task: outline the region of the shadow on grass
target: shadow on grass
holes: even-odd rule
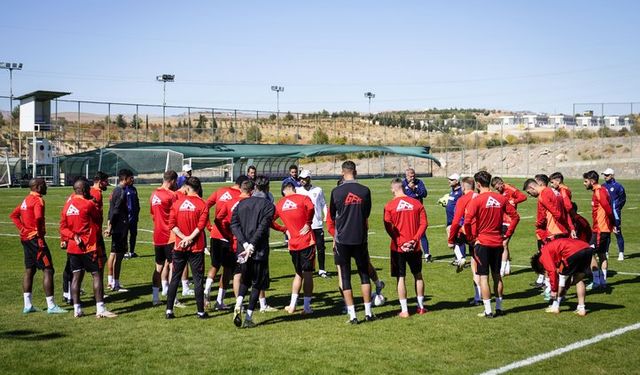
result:
[[[31,341],[35,341],[50,340],[62,338],[66,336],[65,334],[59,332],[43,333],[31,330],[12,330],[10,331],[0,332],[0,339],[14,340]]]

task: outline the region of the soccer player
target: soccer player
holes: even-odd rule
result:
[[[598,183],[599,177],[596,171],[592,170],[583,174],[585,189],[593,191],[592,200],[592,235],[591,244],[595,249],[594,253],[597,257],[597,261],[592,262],[593,284],[593,289],[605,288],[606,284],[608,264],[607,256],[612,232],[614,228],[615,219],[611,205],[611,200],[607,190]]]
[[[328,277],[325,267],[325,245],[323,225],[323,218],[327,218],[327,206],[323,190],[321,187],[312,185],[311,180],[311,172],[308,170],[303,170],[300,174],[300,182],[302,186],[296,189],[296,193],[308,196],[314,204],[314,218],[311,226],[314,233],[316,244],[316,248],[319,268],[318,275],[324,278]]]
[[[294,268],[295,274],[292,284],[291,300],[289,306],[284,308],[290,315],[295,312],[300,289],[304,284],[303,314],[312,314],[311,303],[313,288],[313,275],[315,260],[315,236],[311,227],[315,212],[314,204],[308,196],[296,193],[295,187],[290,181],[284,184],[284,197],[278,201],[275,207],[275,214],[273,224],[274,229],[286,233],[289,238],[288,246]],[[276,221],[279,217],[285,225],[279,225]]]
[[[344,182],[332,190],[329,208],[331,219],[335,225],[334,248],[334,256],[336,264],[340,269],[343,294],[349,317],[348,323],[359,324],[356,316],[351,285],[351,258],[355,260],[360,278],[365,310],[365,321],[373,321],[374,317],[371,308],[371,288],[369,274],[369,256],[367,247],[368,225],[368,220],[371,210],[371,194],[369,188],[356,182],[357,173],[355,163],[351,161],[345,161],[342,165],[342,174]]]
[[[247,169],[247,177],[251,180],[255,182],[255,180],[257,176],[257,170],[255,166],[254,165],[250,165]]]
[[[621,211],[626,202],[626,193],[624,188],[615,178],[614,169],[608,168],[602,173],[605,180],[604,187],[609,192],[614,218],[614,225],[613,232],[615,233],[618,247],[618,261],[624,261],[624,240],[621,228]]]
[[[517,209],[517,205],[527,200],[526,195],[513,186],[505,183],[501,177],[496,176],[492,178],[491,183],[492,188],[496,190],[500,194],[507,198],[508,203],[512,205]],[[509,240],[507,240],[505,244],[504,250],[501,263],[500,273],[503,277],[510,274],[510,261]],[[505,233],[510,223],[510,217],[505,215],[503,224],[504,226],[503,230]]]
[[[298,175],[299,171],[297,165],[293,164],[289,166],[289,176],[287,176],[284,180],[283,178],[281,189],[282,194],[284,197],[284,185],[287,183],[291,183],[297,188],[301,186]]]
[[[241,265],[241,281],[234,311],[233,318],[234,324],[238,327],[251,328],[255,326],[253,319],[253,312],[260,297],[260,292],[266,290],[269,286],[269,233],[275,212],[275,206],[266,199],[269,183],[268,178],[259,175],[256,180],[256,192],[250,197],[241,200],[233,210],[231,222],[231,229],[238,242],[238,261]],[[244,322],[240,316],[243,300],[250,287],[251,292]]]
[[[455,211],[456,204],[458,200],[463,194],[463,190],[460,183],[460,174],[454,173],[448,177],[449,184],[451,191],[448,195],[447,202],[445,207],[446,217],[446,230],[447,236],[449,239],[449,234]],[[450,245],[453,249],[456,258],[452,263],[452,265],[456,266],[458,272],[461,272],[466,262],[465,255],[465,242],[455,242]]]
[[[160,286],[165,296],[168,292],[170,264],[172,259],[172,252],[175,245],[175,235],[169,225],[169,221],[172,207],[177,199],[175,192],[177,185],[177,174],[174,170],[169,170],[164,173],[162,185],[153,192],[150,197],[150,213],[154,224],[153,239],[155,258],[155,266],[152,278],[152,302],[153,306],[157,306],[161,304],[160,297]]]
[[[93,178],[93,184],[90,190],[90,194],[94,201],[99,213],[99,219],[96,223],[98,231],[97,236],[97,240],[100,271],[101,279],[104,275],[104,267],[106,264],[107,259],[106,254],[106,246],[104,240],[102,229],[103,221],[103,197],[102,193],[107,190],[109,183],[108,181],[109,175],[99,170]]]
[[[128,247],[127,240],[127,236],[129,225],[129,211],[127,203],[125,188],[133,183],[133,172],[128,169],[121,169],[118,173],[119,183],[112,192],[110,198],[110,207],[109,207],[107,228],[104,233],[105,236],[112,238],[111,252],[107,261],[108,269],[108,286],[114,291],[126,292],[127,290],[121,287],[120,282],[121,264]]]
[[[40,311],[32,305],[32,292],[33,280],[37,269],[43,270],[43,284],[47,305],[47,312],[51,314],[64,313],[68,312],[54,303],[54,269],[50,252],[45,240],[45,203],[43,197],[47,192],[47,186],[45,180],[40,177],[29,181],[30,192],[24,200],[11,212],[10,217],[20,234],[20,238],[24,252],[25,273],[23,279],[23,293],[24,303],[23,314]]]
[[[80,297],[80,288],[85,271],[91,273],[93,281],[94,298],[96,302],[96,318],[113,318],[117,315],[107,310],[103,300],[104,296],[103,281],[99,271],[98,235],[97,224],[100,219],[100,213],[90,194],[90,186],[88,181],[80,179],[73,184],[74,194],[66,203],[61,211],[60,228],[61,238],[67,240],[67,251],[73,276],[71,290],[75,318],[84,316],[81,306]]]
[[[468,242],[468,238],[465,233],[464,222],[464,218],[467,206],[471,200],[477,196],[475,192],[475,180],[471,177],[466,177],[462,179],[463,196],[458,199],[455,209],[454,217],[452,223],[449,233],[448,243],[450,247],[455,243],[468,243],[470,248],[471,258],[471,268],[473,277],[474,293],[474,297],[470,304],[476,306],[481,303],[480,278],[477,274],[477,263],[473,254],[473,244]],[[458,272],[462,272],[462,268],[458,267]]]
[[[422,203],[424,198],[427,198],[428,192],[423,181],[419,179],[415,176],[416,174],[414,168],[408,168],[405,172],[405,178],[403,181],[403,186],[404,192],[407,196],[418,200]],[[425,232],[421,239],[421,246],[424,253],[424,258],[426,262],[432,262],[432,257],[430,253],[429,244],[427,236]]]
[[[188,165],[184,164],[182,168],[182,174],[178,177],[177,184],[178,189],[182,189],[187,179],[192,176],[192,169],[191,165]]]
[[[204,305],[203,278],[204,274],[204,249],[206,245],[206,236],[204,232],[208,218],[209,211],[206,203],[197,193],[202,190],[200,180],[196,177],[189,177],[185,183],[187,196],[173,204],[169,219],[169,227],[176,236],[175,244],[172,256],[173,272],[168,292],[166,318],[171,319],[175,318],[173,309],[179,281],[185,267],[189,263],[194,282],[196,304],[197,308],[197,318],[206,319],[209,315],[205,312]]]
[[[565,210],[568,214],[571,219],[573,219],[572,210],[572,193],[568,186],[564,184],[564,180],[563,175],[559,172],[553,172],[549,177],[549,183],[553,189],[560,193],[560,195],[562,198],[563,206]]]
[[[125,258],[134,258],[139,257],[135,251],[138,230],[137,229],[139,219],[140,205],[137,189],[135,188],[134,183],[136,181],[132,181],[131,185],[126,186],[125,190],[126,196],[127,208],[128,206],[129,224],[128,228],[129,234],[129,252],[125,254]]]
[[[239,176],[231,187],[222,187],[212,193],[207,200],[207,204],[210,210],[215,205],[214,218],[213,224],[210,222],[208,227],[210,234],[210,250],[211,266],[208,272],[204,290],[205,296],[205,305],[209,306],[210,292],[218,271],[224,266],[225,272],[229,278],[229,271],[235,267],[236,260],[231,250],[229,240],[223,234],[220,221],[215,220],[219,211],[224,202],[231,201],[239,197],[241,193],[240,188],[241,183],[247,179],[247,176]],[[218,300],[223,301],[225,292],[223,286],[224,273],[218,289],[218,295],[222,294],[222,298],[217,299],[214,305],[214,310],[226,310],[227,308],[222,302],[218,303]]]
[[[503,250],[507,241],[513,234],[520,219],[516,210],[503,195],[490,191],[491,175],[485,171],[480,171],[473,176],[480,194],[467,205],[464,221],[465,232],[475,247],[474,252],[474,257],[477,263],[477,273],[480,277],[481,293],[485,312],[478,315],[488,318],[504,315],[502,307],[503,297],[503,281],[500,273],[500,269]],[[493,280],[494,292],[496,296],[496,305],[495,314],[492,313],[491,302],[491,293],[489,287],[488,278],[490,270]],[[506,233],[502,233],[503,219],[505,214],[511,218],[511,224],[507,229]]]
[[[569,238],[560,238],[548,242],[543,245],[541,251],[531,258],[531,265],[534,270],[539,273],[545,272],[549,275],[551,287],[551,299],[552,303],[550,307],[546,309],[546,312],[558,314],[560,312],[559,307],[571,284],[576,284],[578,303],[575,313],[580,316],[586,316],[585,301],[586,289],[583,279],[590,265],[592,257],[593,250],[588,243],[580,240]]]
[[[391,268],[391,276],[397,278],[397,288],[401,311],[398,316],[402,318],[408,318],[407,293],[405,282],[407,264],[414,277],[417,297],[417,314],[424,314],[428,311],[424,306],[424,282],[422,278],[422,266],[420,244],[420,238],[425,232],[428,225],[425,209],[418,200],[405,195],[401,178],[395,178],[391,184],[391,191],[394,198],[385,205],[383,218],[385,229],[391,238],[390,250]]]
[[[577,213],[578,208],[575,202],[572,202],[572,213],[574,224],[576,231],[577,238],[585,242],[591,242],[592,233],[591,226],[587,220],[582,216]]]

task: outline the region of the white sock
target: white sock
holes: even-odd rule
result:
[[[491,300],[489,299],[484,299],[481,301],[483,301],[485,312],[485,314],[490,314],[492,312],[491,307]]]
[[[166,314],[173,314],[173,310],[171,309],[167,309],[166,312]]]
[[[31,308],[32,306],[32,293],[23,293],[24,303],[24,307],[27,308]]]
[[[455,245],[454,248],[454,252],[455,256],[458,261],[463,258],[462,254],[460,250],[460,246],[459,245]]]
[[[252,320],[253,310],[246,310],[246,320]]]
[[[475,294],[474,297],[474,301],[480,301],[481,299],[480,287],[479,285],[474,283],[474,290]]]
[[[81,305],[79,304],[75,304],[73,305],[74,307],[74,314],[78,314],[81,313]]]
[[[548,277],[545,277],[544,279],[544,283],[546,287],[550,289],[550,281]]]
[[[189,288],[189,283],[188,279],[186,280],[182,280],[182,287],[183,291],[188,290]]]
[[[502,304],[503,298],[501,297],[496,297],[496,310],[502,310]]]
[[[419,308],[424,308],[424,296],[417,296],[417,303]]]
[[[217,300],[218,304],[222,305],[224,300],[226,290],[222,288],[219,288],[218,291]]]
[[[581,304],[577,305],[577,310],[579,311],[583,311],[585,310],[585,306],[584,304]]]
[[[356,316],[355,309],[354,305],[350,305],[352,306],[347,306],[347,311],[349,315],[350,319],[351,320],[356,319]]]
[[[538,284],[539,284],[543,283],[544,279],[544,275],[543,274],[539,274],[537,279],[536,282]]]
[[[152,299],[154,302],[159,301],[159,288],[157,287],[152,287]]]
[[[112,275],[108,275],[108,285],[113,285],[114,281],[113,277]]]
[[[600,284],[600,271],[598,270],[592,272],[593,274],[593,283],[597,285]]]
[[[205,295],[209,295],[211,290],[212,285],[214,281],[212,278],[208,277],[207,278],[205,284],[205,286],[204,291]]]
[[[299,294],[292,293],[291,296],[290,303],[289,307],[292,309],[295,309],[297,303],[298,295]]]
[[[312,297],[303,297],[303,307],[305,311],[307,311],[311,310],[311,301]]]
[[[260,308],[261,309],[266,309],[267,307],[267,305],[266,298],[259,298]]]
[[[560,301],[556,299],[557,300],[553,300],[551,307],[555,309],[559,309],[560,303]]]
[[[505,261],[501,261],[500,274],[502,276],[504,276],[505,275],[506,267],[507,262]]]
[[[510,261],[508,260],[506,261],[505,270],[505,275],[510,275]]]
[[[235,307],[236,309],[240,309],[242,306],[243,301],[243,297],[240,297],[240,296],[236,298],[236,303]]]
[[[399,300],[401,307],[401,312],[408,312],[407,299],[401,299]]]
[[[603,269],[601,272],[601,284],[605,285],[606,284],[607,276],[607,269]]]
[[[55,307],[54,298],[54,296],[49,296],[47,297],[46,298],[46,302],[49,309]]]
[[[63,292],[63,298],[70,299],[70,293],[68,292]]]
[[[162,280],[161,282],[162,288],[162,294],[165,295],[167,294],[168,290],[168,286],[169,282],[166,280]]]
[[[367,303],[365,301],[364,305],[365,309],[365,314],[366,316],[370,316],[372,315],[371,306],[371,302]]]
[[[97,302],[96,305],[96,311],[97,313],[101,313],[105,311],[106,310],[104,302]]]

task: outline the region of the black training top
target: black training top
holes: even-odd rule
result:
[[[353,180],[347,180],[341,185],[333,189],[331,193],[330,204],[330,214],[331,218],[335,224],[335,242],[345,245],[360,245],[367,242],[368,220],[371,210],[371,194],[369,188]]]
[[[243,251],[242,245],[246,242],[254,245],[254,252],[253,259],[257,261],[268,261],[269,251],[269,233],[275,212],[275,206],[266,199],[266,194],[259,192],[250,197],[242,200],[241,199],[232,213],[231,230],[238,240],[238,254]]]
[[[115,233],[123,233],[127,231],[129,222],[129,211],[127,203],[127,197],[124,188],[119,185],[114,188],[114,189],[110,197],[110,205],[109,207],[108,218],[111,224],[112,232]]]

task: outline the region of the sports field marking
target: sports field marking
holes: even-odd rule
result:
[[[618,336],[628,332],[640,329],[640,323],[636,323],[631,325],[617,329],[613,331],[595,336],[589,339],[579,341],[569,345],[544,353],[515,362],[502,367],[484,372],[480,375],[495,375],[500,374],[523,367],[531,365],[538,362],[546,360],[553,357],[561,355],[570,351],[576,350],[595,343]]]

